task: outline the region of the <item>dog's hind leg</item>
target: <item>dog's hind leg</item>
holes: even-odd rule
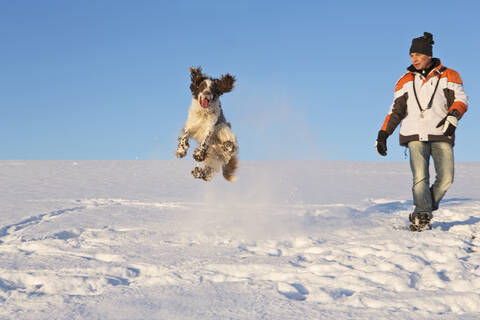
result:
[[[214,176],[221,168],[223,164],[223,159],[219,158],[219,146],[214,144],[209,147],[206,153],[205,159],[203,162],[204,166],[203,168],[197,167],[192,171],[192,175],[196,178],[202,179],[206,181],[211,180]]]
[[[238,147],[236,137],[231,130],[229,126],[224,125],[219,128],[217,135],[221,152],[224,159],[224,165],[230,161],[230,158],[238,153]]]
[[[235,176],[235,172],[238,166],[238,159],[235,155],[230,158],[230,159],[223,167],[222,169],[224,178],[228,181],[233,182],[234,182],[236,178]]]
[[[206,181],[210,181],[214,174],[214,170],[212,168],[208,167],[203,168],[197,167],[196,166],[192,172],[192,174],[193,176],[198,179],[202,179]]]
[[[225,163],[227,163],[229,162],[231,157],[235,155],[237,152],[237,147],[235,143],[231,141],[225,141],[222,145],[222,147],[223,155],[225,159]]]

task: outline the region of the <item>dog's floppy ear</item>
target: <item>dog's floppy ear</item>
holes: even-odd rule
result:
[[[216,84],[218,91],[222,94],[228,92],[229,92],[233,89],[234,85],[235,80],[236,81],[235,77],[227,73],[226,75],[222,75],[221,78],[216,80]]]
[[[202,68],[203,67],[199,66],[196,68],[192,66],[191,65],[190,70],[189,68],[192,82],[194,82],[201,78],[205,78],[205,76],[206,75],[202,74]]]
[[[190,69],[191,82],[190,89],[193,95],[196,95],[198,90],[197,89],[201,82],[207,78],[202,72],[202,67],[200,67],[200,66],[196,68],[192,66]]]

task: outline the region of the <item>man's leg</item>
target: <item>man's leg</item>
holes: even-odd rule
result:
[[[436,179],[434,183],[431,188],[432,202],[432,209],[437,210],[441,199],[443,198],[446,192],[453,182],[454,176],[454,161],[453,148],[451,144],[447,142],[431,142],[431,152],[436,172]]]
[[[413,177],[413,187],[412,187],[414,207],[415,205],[414,214],[423,213],[428,213],[431,219],[432,203],[432,197],[429,184],[429,171],[430,149],[430,143],[428,142],[412,141],[407,144],[410,151],[410,164]]]

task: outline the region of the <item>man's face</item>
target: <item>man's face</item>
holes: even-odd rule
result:
[[[411,58],[412,65],[414,66],[416,70],[422,70],[426,68],[430,64],[432,57],[424,54],[414,52],[410,54]]]

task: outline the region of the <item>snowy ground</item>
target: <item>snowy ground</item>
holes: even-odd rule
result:
[[[209,183],[195,180],[189,175],[194,161],[0,161],[0,319],[478,319],[480,306],[480,163],[456,163],[456,180],[435,217],[432,231],[413,233],[406,231],[408,213],[412,210],[410,190],[411,177],[408,163],[367,163],[311,161],[241,162],[238,181],[232,184],[218,176]]]

